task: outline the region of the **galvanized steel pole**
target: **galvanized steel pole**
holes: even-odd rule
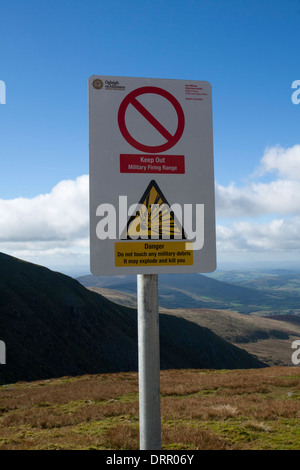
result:
[[[158,274],[138,274],[137,279],[138,319],[138,354],[139,376],[139,414],[140,436],[140,450],[161,450],[161,423],[160,400],[160,355],[159,332],[158,291]]]

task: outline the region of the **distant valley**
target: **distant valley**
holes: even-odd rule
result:
[[[250,273],[248,279],[246,273],[234,272],[225,272],[211,276],[206,276],[199,274],[159,274],[159,303],[162,308],[207,308],[229,310],[245,314],[254,314],[264,316],[282,314],[300,314],[300,274],[296,273],[287,275],[264,275],[257,277]],[[98,276],[88,275],[77,278],[85,287],[97,287],[113,289],[130,294],[136,294],[136,276]]]
[[[0,339],[4,341],[7,349],[6,364],[0,365],[0,384],[65,376],[74,376],[86,374],[137,370],[137,320],[136,309],[122,305],[86,288],[76,280],[62,274],[34,264],[0,253]],[[189,368],[222,369],[243,369],[264,367],[268,365],[250,353],[220,336],[210,329],[182,316],[162,311],[160,318],[160,352],[162,369],[185,369]]]
[[[58,272],[0,253],[0,339],[6,343],[6,364],[0,364],[0,384],[96,373],[136,371],[138,355],[137,340],[136,276],[96,277],[91,275],[82,277],[77,280]],[[267,367],[271,365],[291,365],[291,342],[300,338],[300,317],[289,311],[286,303],[288,298],[293,312],[297,314],[298,293],[292,292],[291,286],[292,280],[286,278],[286,289],[271,288],[269,282],[266,288],[243,285],[257,279],[243,279],[240,284],[221,281],[208,276],[188,275],[159,275],[160,331],[160,345],[161,369],[246,369]]]
[[[291,365],[291,345],[293,341],[300,338],[300,318],[298,306],[300,299],[297,292],[291,292],[290,285],[297,284],[298,273],[284,271],[259,273],[255,272],[227,271],[209,276],[197,275],[159,275],[159,297],[160,311],[181,317],[200,325],[208,328],[224,339],[244,349],[268,365]],[[84,284],[94,291],[121,305],[136,307],[136,276],[100,277],[89,275],[78,279]],[[259,285],[260,289],[253,287],[252,282]],[[270,290],[270,277],[274,285]],[[214,280],[213,275],[219,278]],[[281,289],[276,288],[281,285]]]

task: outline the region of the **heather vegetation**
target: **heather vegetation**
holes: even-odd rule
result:
[[[162,449],[216,450],[253,449],[291,450],[300,448],[300,431],[299,427],[300,409],[300,370],[296,367],[271,367],[262,369],[240,370],[166,370],[161,372]],[[138,376],[136,372],[88,375],[73,378],[69,377],[33,382],[22,382],[0,387],[0,449],[121,449],[134,450],[139,448],[138,439]]]

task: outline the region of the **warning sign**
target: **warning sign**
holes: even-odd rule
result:
[[[96,275],[179,273],[203,273],[213,271],[216,267],[215,205],[213,154],[212,109],[212,86],[206,81],[146,78],[94,75],[89,78],[89,127],[90,249],[90,271]]]
[[[143,195],[139,202],[140,206],[139,210],[136,215],[131,217],[127,226],[127,239],[159,239],[163,240],[170,239],[186,239],[183,228],[176,219],[173,211],[171,211],[169,204],[155,181],[152,180]]]
[[[140,200],[138,210],[135,216],[132,216],[128,222],[126,230],[126,236],[127,240],[150,240],[146,243],[134,242],[136,243],[120,242],[115,244],[115,265],[118,267],[151,266],[179,266],[177,265],[189,266],[193,265],[193,256],[192,245],[185,241],[170,241],[162,243],[162,240],[187,240],[183,227],[177,219],[169,204],[155,180],[152,179]],[[157,243],[153,240],[161,240]]]
[[[186,249],[186,245],[190,244],[183,242],[175,242],[153,243],[152,242],[142,243],[137,242],[133,243],[120,242],[115,244],[115,263],[116,267],[133,267],[140,266],[144,267],[149,266],[189,266],[193,265],[193,251]]]

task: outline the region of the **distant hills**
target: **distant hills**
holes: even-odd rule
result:
[[[65,275],[31,263],[0,253],[0,339],[6,343],[6,365],[0,365],[0,384],[56,377],[67,375],[79,375],[88,373],[111,372],[137,370],[137,325],[136,310],[112,302],[100,295],[87,289],[79,282]],[[264,363],[245,351],[233,345],[210,330],[185,319],[172,315],[160,314],[161,369],[189,368],[234,369],[264,367]],[[123,285],[130,281],[122,278]]]
[[[269,272],[260,273],[260,275],[249,273],[244,275],[240,272],[219,273],[219,280],[225,280],[229,275],[233,283],[241,286],[253,288],[272,294],[276,293],[277,295],[288,294],[293,298],[300,297],[300,274],[299,272],[284,270],[273,270]]]
[[[162,307],[169,308],[205,308],[231,310],[246,314],[257,312],[268,315],[280,313],[287,313],[297,308],[300,303],[300,292],[277,289],[258,289],[257,284],[260,280],[254,279],[252,285],[250,281],[244,285],[228,282],[199,274],[161,274],[159,277],[159,302]],[[113,289],[131,294],[136,294],[136,276],[99,276],[87,275],[78,278],[79,282],[88,287],[97,287]]]

